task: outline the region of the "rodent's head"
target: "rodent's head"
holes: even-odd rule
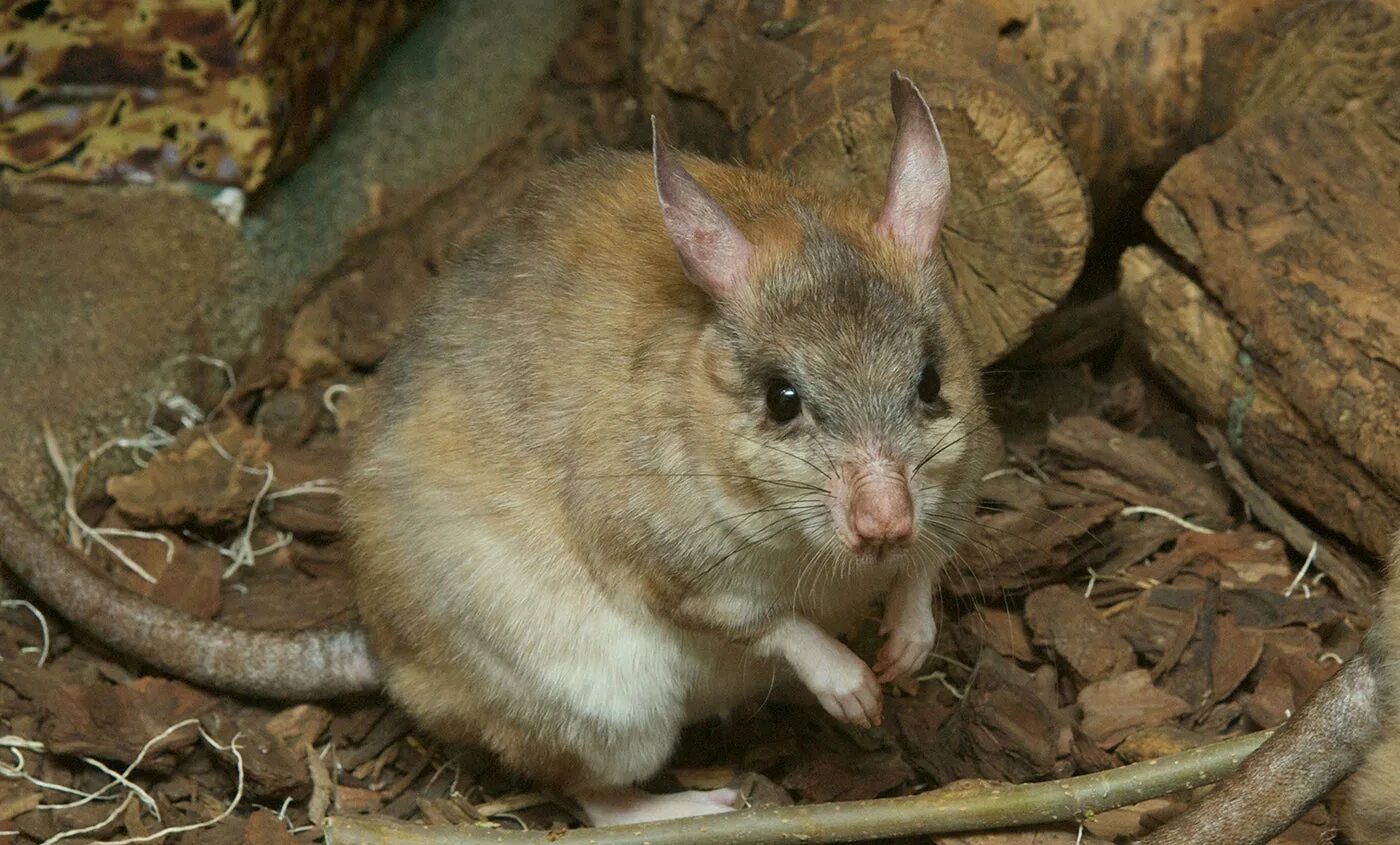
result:
[[[756,542],[800,534],[816,547],[873,557],[901,547],[948,551],[951,539],[967,532],[973,484],[980,475],[991,437],[975,357],[945,298],[942,262],[935,258],[934,243],[944,217],[950,185],[945,153],[929,109],[913,84],[896,73],[891,95],[898,126],[884,205],[877,216],[839,204],[792,202],[789,244],[779,249],[757,237],[752,242],[661,144],[655,144],[657,186],[664,222],[689,277],[715,301],[715,318],[706,330],[696,404],[728,434],[707,456],[753,514],[728,525],[737,536]]]

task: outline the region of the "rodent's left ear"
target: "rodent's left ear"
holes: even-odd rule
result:
[[[891,100],[897,127],[888,175],[885,202],[876,224],[879,232],[921,255],[928,254],[942,225],[947,207],[951,185],[946,152],[932,115],[922,95],[909,78],[895,70],[891,77]]]
[[[747,283],[753,251],[752,245],[710,194],[694,179],[660,137],[653,117],[653,158],[655,182],[664,225],[690,279],[715,299],[724,300]]]

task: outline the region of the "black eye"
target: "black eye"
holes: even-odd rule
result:
[[[781,378],[773,378],[768,383],[766,394],[766,403],[768,414],[773,421],[779,423],[786,423],[791,421],[801,412],[802,404],[802,399],[796,388],[788,380]]]
[[[930,404],[938,400],[941,392],[941,380],[935,364],[930,363],[925,365],[918,384],[918,396],[923,403]]]

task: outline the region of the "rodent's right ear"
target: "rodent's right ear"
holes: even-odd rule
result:
[[[694,179],[660,137],[652,117],[654,177],[663,223],[689,278],[716,300],[725,299],[746,284],[753,251],[752,245],[710,194]]]

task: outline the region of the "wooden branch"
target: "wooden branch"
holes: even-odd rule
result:
[[[949,793],[937,792],[893,798],[747,810],[726,814],[637,825],[557,831],[512,831],[475,827],[424,826],[378,817],[334,817],[325,824],[325,845],[467,845],[566,842],[588,845],[757,845],[787,840],[809,843],[843,843],[907,836],[988,830],[1081,819],[1091,814],[1212,783],[1228,775],[1267,738],[1269,732],[1258,732],[1161,758],[1064,780]]]
[[[1343,597],[1367,609],[1372,607],[1375,596],[1374,580],[1368,571],[1349,556],[1335,550],[1321,540],[1271,496],[1254,480],[1230,448],[1225,434],[1216,428],[1202,425],[1198,427],[1202,435],[1214,450],[1222,473],[1229,484],[1250,509],[1256,520],[1276,533],[1299,553],[1309,554],[1315,542],[1317,546],[1315,565],[1331,579]]]

